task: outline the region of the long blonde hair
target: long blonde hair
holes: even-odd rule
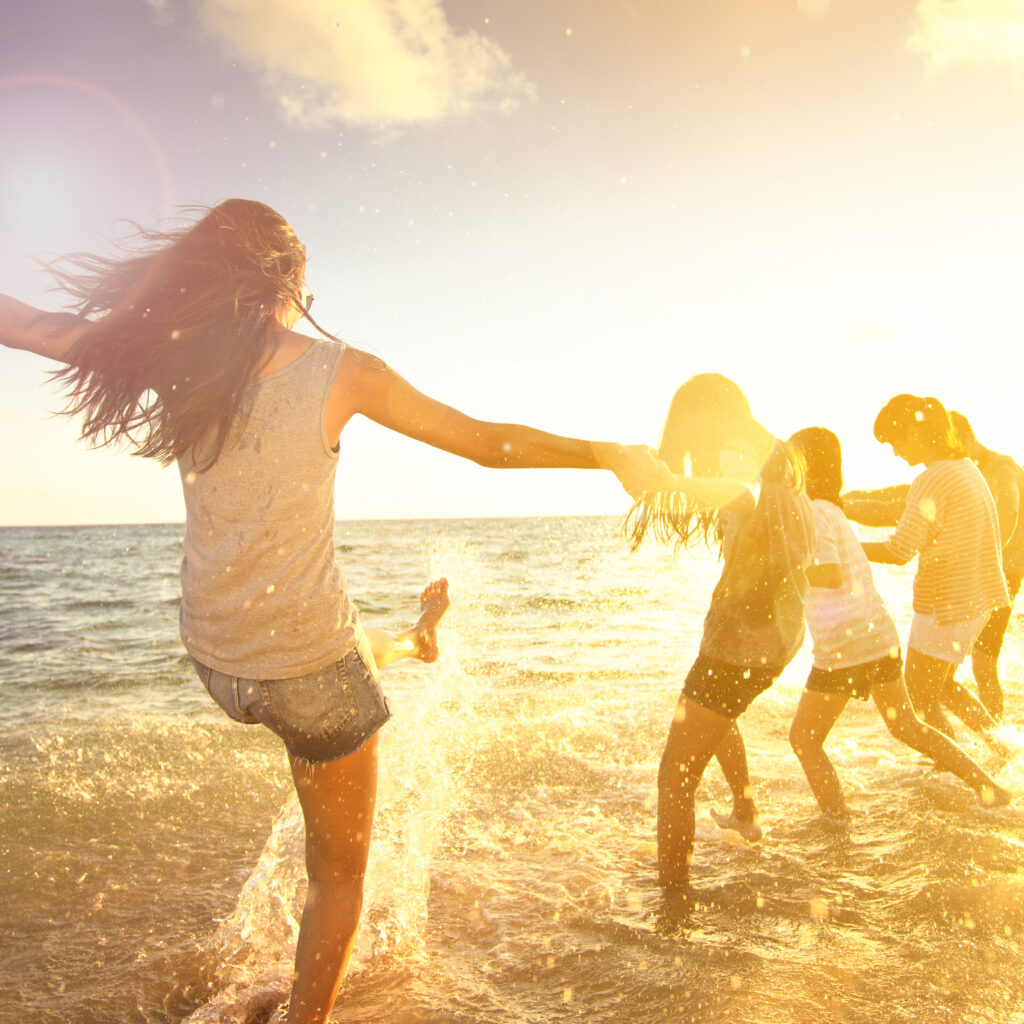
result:
[[[138,229],[137,237],[118,259],[75,252],[50,266],[56,285],[75,300],[78,315],[90,324],[69,354],[69,365],[52,375],[66,390],[65,414],[82,414],[81,437],[97,446],[126,442],[137,454],[167,464],[190,452],[207,468],[219,457],[235,419],[244,413],[244,390],[274,347],[279,312],[302,299],[306,251],[287,221],[264,203],[234,198],[212,208],[200,208],[201,219],[180,231],[162,232]]]
[[[694,476],[720,476],[720,453],[729,444],[739,441],[760,449],[771,436],[753,417],[747,398],[735,382],[719,373],[702,373],[690,378],[676,391],[671,403],[658,447],[658,455],[674,473],[688,472]],[[665,492],[646,492],[635,501],[623,524],[623,531],[635,551],[649,535],[661,542],[672,543],[677,550],[700,538],[707,544],[722,540],[718,509],[697,506],[680,491]],[[799,460],[788,446],[775,441],[775,447],[761,468],[760,478],[767,481],[788,481],[798,488],[802,485]]]

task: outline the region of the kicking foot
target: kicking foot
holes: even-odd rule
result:
[[[425,662],[432,662],[438,659],[439,653],[436,633],[437,625],[450,605],[447,579],[442,577],[430,583],[423,591],[420,598],[421,615],[415,626],[407,634],[413,645],[414,656]]]
[[[1005,806],[1011,802],[1012,798],[1012,793],[1008,790],[997,785],[994,787],[982,786],[979,792],[979,797],[983,806],[990,808]]]
[[[726,814],[712,810],[711,815],[720,828],[738,832],[744,839],[750,842],[757,842],[762,839],[763,833],[756,815],[750,820],[738,818],[734,812]]]

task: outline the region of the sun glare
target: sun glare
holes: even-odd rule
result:
[[[76,205],[81,201],[70,174],[52,164],[28,163],[18,164],[9,162],[0,175],[0,230],[8,246],[15,250],[37,251],[41,244],[58,243],[65,225],[73,218]]]

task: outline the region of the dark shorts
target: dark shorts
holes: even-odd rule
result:
[[[851,697],[866,701],[870,696],[872,687],[877,683],[892,681],[900,677],[903,669],[903,663],[900,654],[881,658],[871,662],[831,670],[812,667],[806,683],[806,689],[813,692]]]
[[[341,660],[302,676],[277,680],[259,680],[228,675],[193,660],[193,665],[214,701],[234,720],[244,724],[263,724],[282,738],[290,754],[311,764],[331,762],[354,753],[389,720],[390,714],[366,640],[361,635],[359,645]]]
[[[1013,604],[1021,584],[1021,580],[1015,577],[1007,576],[1007,585],[1010,598],[1010,604],[1002,608],[995,609],[990,615],[988,620],[975,642],[974,650],[988,654],[993,659],[998,659],[1011,616]]]
[[[738,666],[699,656],[686,677],[682,694],[701,706],[730,719],[738,718],[756,697],[770,687],[782,672],[782,668]]]

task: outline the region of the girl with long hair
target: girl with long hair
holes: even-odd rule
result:
[[[75,302],[74,313],[48,313],[0,296],[0,341],[65,363],[54,375],[68,394],[65,412],[81,417],[81,437],[96,445],[126,444],[137,454],[179,467],[186,508],[180,620],[182,640],[206,688],[233,719],[267,725],[283,738],[305,821],[308,890],[297,943],[294,978],[286,1020],[291,1024],[323,1022],[331,1011],[351,953],[359,919],[376,792],[378,731],[390,714],[378,680],[372,644],[382,662],[401,655],[434,656],[433,627],[447,605],[447,589],[440,580],[423,594],[424,620],[403,635],[366,634],[335,559],[333,503],[340,433],[355,415],[479,464],[499,468],[552,467],[613,470],[632,494],[653,463],[647,449],[568,438],[520,425],[476,420],[419,392],[380,359],[326,336],[314,339],[292,330],[309,310],[305,249],[284,217],[262,203],[234,198],[208,210],[179,232],[143,232],[138,248],[114,259],[75,254],[56,267],[56,281]]]
[[[904,685],[898,632],[876,588],[869,561],[842,510],[842,456],[839,440],[833,432],[823,427],[809,427],[797,432],[788,440],[803,457],[806,469],[805,489],[813,504],[816,540],[812,564],[806,569],[810,588],[805,605],[806,620],[813,642],[813,663],[789,733],[790,742],[822,811],[844,817],[848,813],[838,776],[824,749],[825,740],[852,696],[865,701],[870,695],[892,736],[934,760],[940,770],[952,772],[980,794],[983,803],[1008,803],[1009,795],[948,737],[919,720]]]
[[[734,827],[750,838],[760,835],[738,718],[755,698],[775,681],[800,647],[804,633],[803,599],[807,589],[806,571],[813,548],[813,512],[802,487],[800,458],[755,419],[745,396],[734,382],[718,374],[699,374],[682,385],[673,398],[657,452],[664,464],[627,517],[625,529],[636,549],[647,537],[674,544],[677,549],[701,542],[720,544],[723,566],[706,615],[698,657],[689,671],[671,724],[658,775],[658,880],[669,890],[686,894],[694,842],[696,789],[712,755],[718,759],[734,796],[732,816],[718,823]]]

